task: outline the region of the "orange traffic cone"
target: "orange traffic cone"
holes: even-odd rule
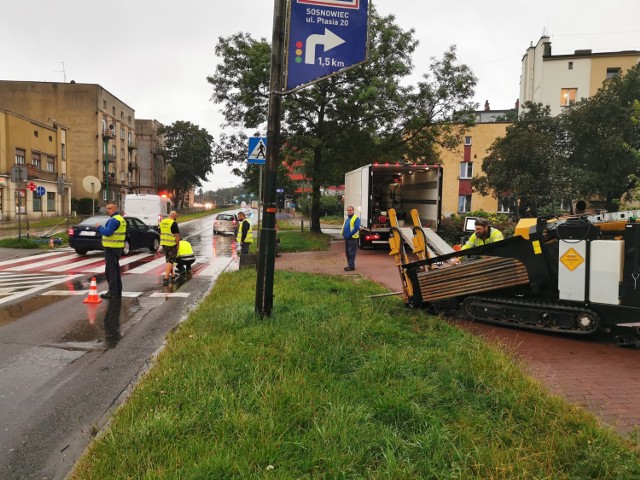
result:
[[[97,291],[97,287],[96,278],[92,276],[88,297],[82,302],[85,303],[101,303],[101,299],[98,295]]]

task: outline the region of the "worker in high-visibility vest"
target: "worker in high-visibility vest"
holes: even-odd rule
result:
[[[176,261],[176,267],[179,274],[185,274],[189,275],[191,272],[191,265],[195,262],[195,258],[191,244],[185,240],[180,240]]]
[[[482,218],[478,218],[475,222],[474,228],[475,232],[471,235],[466,243],[462,246],[461,250],[464,250],[500,241],[504,239],[502,232],[490,225],[487,219]],[[453,263],[460,263],[461,259],[458,257],[453,260]]]
[[[245,213],[241,211],[237,214],[239,219],[238,231],[236,237],[236,241],[241,244],[241,254],[248,254],[250,245],[253,240],[252,228],[251,224],[249,220],[245,218]]]
[[[160,243],[165,254],[166,263],[163,284],[165,286],[169,285],[172,277],[173,267],[176,260],[180,242],[180,233],[178,225],[176,221],[178,214],[176,211],[171,211],[168,216],[160,222]]]
[[[347,260],[347,266],[343,269],[346,271],[351,271],[355,270],[355,262],[359,241],[360,219],[355,215],[353,206],[347,206],[347,216],[344,222],[342,230],[342,235],[345,239],[345,252]]]
[[[104,249],[105,263],[105,276],[108,283],[108,292],[101,294],[102,299],[122,298],[122,284],[120,270],[119,259],[122,255],[125,244],[126,232],[126,221],[118,212],[118,207],[114,202],[109,202],[106,206],[106,212],[111,217],[104,226],[96,224],[98,231],[102,236],[102,245]]]

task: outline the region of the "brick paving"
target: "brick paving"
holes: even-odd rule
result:
[[[582,338],[566,337],[456,319],[455,324],[486,340],[500,345],[521,362],[533,377],[537,379],[553,393],[563,396],[566,400],[583,406],[624,436],[640,427],[640,350],[619,348],[610,336]],[[384,250],[358,250],[355,272],[344,272],[345,261],[344,244],[341,240],[334,240],[328,251],[292,253],[283,253],[276,261],[276,268],[281,269],[313,273],[343,275],[361,275],[380,284],[393,292],[401,291],[401,281],[394,259]]]

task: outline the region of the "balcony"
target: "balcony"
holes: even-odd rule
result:
[[[134,142],[129,142],[128,144],[128,148],[131,152],[131,150],[136,150],[138,148],[136,143]]]
[[[128,171],[131,172],[132,172],[138,169],[138,166],[136,162],[129,162],[128,165]]]
[[[116,137],[115,130],[107,129],[103,129],[102,132],[103,139],[115,139]]]

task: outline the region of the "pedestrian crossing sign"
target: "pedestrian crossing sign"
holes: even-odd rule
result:
[[[257,164],[262,165],[266,163],[266,153],[267,137],[249,137],[248,158],[248,164]]]

